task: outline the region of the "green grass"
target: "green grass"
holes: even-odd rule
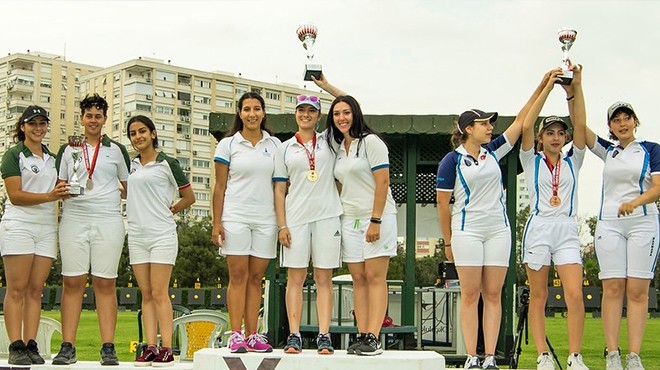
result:
[[[589,314],[585,323],[582,352],[586,365],[593,369],[605,369],[605,363],[603,355],[605,344],[601,318],[592,318]],[[645,370],[660,369],[660,334],[660,319],[648,319],[641,354]],[[566,330],[566,319],[559,316],[546,319],[546,325],[547,335],[564,369],[566,368],[566,361],[568,354],[568,346]],[[529,345],[523,344],[519,364],[519,369],[535,369],[537,355],[533,340],[529,331]],[[622,319],[619,344],[623,355],[627,354],[627,321]]]
[[[96,312],[84,310],[82,314],[76,343],[78,360],[97,361],[99,357],[100,342]],[[592,318],[589,314],[586,319],[582,353],[588,366],[592,369],[605,369],[605,362],[603,356],[604,340],[601,319]],[[130,352],[130,341],[138,340],[137,323],[137,312],[126,311],[118,313],[118,320],[115,340],[117,353],[120,360],[129,362],[133,360],[135,355]],[[660,319],[648,319],[642,350],[642,359],[647,370],[660,369],[660,334]],[[566,319],[559,316],[546,319],[548,337],[564,367],[568,351],[568,346],[565,327]],[[523,344],[519,365],[519,369],[535,369],[536,351],[530,331],[529,336],[529,344]],[[622,353],[627,353],[627,323],[625,318],[622,322],[620,341]],[[56,354],[59,349],[61,338],[57,333],[53,339],[52,351]],[[60,320],[59,311],[44,311],[43,315]]]

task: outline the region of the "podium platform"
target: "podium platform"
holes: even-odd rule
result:
[[[194,355],[193,370],[298,370],[303,369],[326,370],[376,370],[395,369],[418,370],[440,370],[445,368],[445,361],[443,356],[433,351],[409,351],[391,350],[377,356],[366,356],[348,355],[345,350],[336,350],[334,355],[318,355],[315,350],[304,350],[299,354],[286,354],[280,349],[275,349],[270,353],[255,353],[237,354],[229,352],[228,348],[212,349],[208,348],[197,351]]]
[[[140,369],[154,369],[151,367],[135,367],[132,361],[130,362],[122,362],[117,366],[101,366],[100,361],[79,361],[72,365],[52,365],[50,360],[47,360],[45,365],[22,366],[16,365],[8,365],[6,358],[0,360],[0,370],[18,370],[23,369],[27,370],[29,369],[33,370],[37,369],[42,370],[65,370],[69,369],[82,370],[125,370],[129,369],[133,370]],[[163,368],[163,369],[182,370],[193,370],[193,362],[177,362],[172,366]]]

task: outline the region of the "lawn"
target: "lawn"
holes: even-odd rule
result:
[[[96,312],[84,310],[82,313],[76,346],[78,359],[82,360],[97,361],[99,358],[100,342]],[[605,362],[603,356],[604,338],[600,319],[587,315],[582,353],[588,366],[592,369],[605,369]],[[117,333],[115,342],[118,356],[120,361],[133,361],[135,354],[130,352],[130,342],[138,339],[136,312],[126,311],[118,313]],[[660,319],[648,319],[642,352],[642,356],[646,370],[660,369],[660,326]],[[565,369],[568,347],[565,329],[565,319],[559,316],[546,319],[548,337]],[[523,345],[519,368],[524,369],[535,369],[536,352],[530,332],[528,345]],[[620,346],[623,354],[627,353],[627,344],[626,319],[622,323]],[[52,353],[57,353],[61,339],[57,333],[53,340]],[[60,320],[59,311],[44,311],[43,315]]]

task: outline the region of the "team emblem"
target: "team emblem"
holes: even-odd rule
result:
[[[38,174],[39,172],[40,171],[38,166],[33,164],[34,165],[30,165],[32,166],[30,167],[33,173]]]

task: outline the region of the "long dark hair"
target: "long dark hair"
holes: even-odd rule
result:
[[[129,119],[126,130],[127,134],[127,138],[128,138],[130,142],[130,127],[132,123],[136,122],[140,122],[144,124],[148,128],[150,133],[156,131],[155,125],[151,119],[143,115],[138,115]],[[158,148],[158,142],[157,131],[152,142],[153,148]]]
[[[334,126],[334,115],[333,111],[336,104],[343,102],[349,105],[352,113],[352,117],[353,121],[349,130],[349,135],[356,139],[360,139],[370,134],[376,134],[376,132],[368,126],[365,120],[359,104],[355,98],[349,95],[337,96],[331,105],[328,112],[326,122],[326,128],[328,132],[327,138],[328,146],[332,148],[341,142],[344,138],[343,134]],[[358,143],[358,153],[359,151],[359,147],[360,143]]]
[[[272,131],[266,127],[265,101],[258,93],[254,92],[245,92],[238,101],[236,113],[233,125],[229,132],[227,133],[226,137],[232,136],[243,129],[243,122],[240,116],[240,113],[243,107],[243,104],[246,99],[255,99],[259,101],[262,109],[264,112],[264,116],[262,120],[260,125],[260,129],[265,131],[272,135]]]

